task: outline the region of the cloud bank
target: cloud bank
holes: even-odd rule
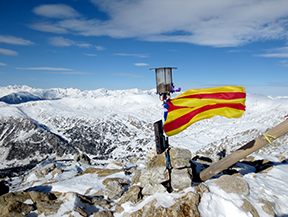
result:
[[[53,19],[44,23],[36,23],[30,26],[40,31],[59,33],[69,33],[87,36],[107,36],[115,38],[135,38],[148,41],[178,42],[182,42],[215,47],[235,47],[256,41],[265,40],[286,39],[288,35],[288,0],[243,0],[239,1],[221,0],[207,0],[203,1],[195,0],[144,0],[91,0],[97,9],[107,14],[109,20],[102,20],[97,18],[91,19],[86,18],[70,6],[61,4],[48,5],[44,5],[34,8],[33,12],[40,16]]]

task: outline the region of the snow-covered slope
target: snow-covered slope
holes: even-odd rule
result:
[[[33,161],[39,161],[47,158],[64,159],[70,158],[77,151],[84,152],[97,159],[128,159],[132,157],[142,158],[148,150],[155,146],[154,137],[153,123],[162,118],[162,104],[153,90],[147,91],[142,91],[135,89],[114,91],[102,89],[90,91],[82,91],[75,89],[51,89],[45,90],[31,88],[26,86],[0,87],[0,97],[25,91],[39,97],[46,97],[46,100],[28,102],[17,104],[8,104],[0,101],[0,150],[2,154],[0,168],[25,164]],[[181,133],[169,138],[170,144],[176,147],[187,148],[193,153],[207,154],[212,157],[216,157],[217,153],[224,149],[228,152],[240,147],[267,130],[285,120],[284,116],[288,114],[288,99],[284,97],[273,98],[265,96],[248,94],[246,102],[247,107],[243,116],[238,119],[229,119],[222,117],[217,117],[197,122]],[[286,145],[288,137],[284,136],[255,154],[267,155],[278,157],[287,151]]]

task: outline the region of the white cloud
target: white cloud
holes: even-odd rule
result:
[[[95,46],[96,49],[100,51],[106,50],[106,48],[102,46]]]
[[[239,1],[223,0],[207,0],[203,1],[195,0],[139,0],[135,1],[127,0],[91,0],[98,8],[108,15],[109,20],[89,19],[82,17],[76,17],[80,15],[67,5],[59,11],[53,12],[55,14],[49,14],[46,10],[50,7],[42,6],[42,11],[36,13],[49,17],[61,17],[64,19],[53,23],[46,24],[47,28],[39,24],[34,24],[34,29],[42,31],[53,31],[53,26],[56,34],[60,31],[87,36],[108,36],[118,38],[135,38],[148,41],[183,42],[216,47],[237,47],[255,41],[284,39],[288,37],[288,0],[243,0]]]
[[[16,67],[16,69],[25,70],[37,70],[52,71],[71,71],[71,69],[65,68],[61,68],[45,67],[30,67],[24,68],[20,67]]]
[[[41,5],[33,9],[33,12],[38,15],[50,18],[70,18],[82,16],[79,13],[71,7],[67,5],[63,4],[51,4],[49,5]]]
[[[121,53],[117,53],[113,55],[122,56],[129,56],[143,58],[149,57],[149,55],[147,54],[135,54]]]
[[[288,56],[288,47],[279,47],[281,48],[276,48],[268,50],[267,53],[263,54],[259,54],[255,56],[265,57],[269,57],[282,58],[287,58]]]
[[[9,55],[16,56],[18,55],[18,52],[11,50],[0,48],[0,53],[5,55]]]
[[[27,40],[20,38],[17,37],[4,35],[0,35],[0,42],[5,43],[19,45],[30,45],[35,44],[29,40]]]
[[[6,66],[8,64],[2,63],[0,63],[0,66]]]
[[[136,63],[133,65],[138,66],[146,66],[150,64],[145,63]]]
[[[29,25],[29,27],[35,30],[41,31],[43,32],[47,32],[59,34],[65,34],[70,32],[65,29],[66,28],[62,28],[58,26],[57,25],[57,24],[45,22],[41,22],[43,23],[38,23]]]
[[[68,47],[74,44],[74,41],[70,40],[71,39],[66,39],[60,36],[61,37],[52,37],[48,39],[49,43],[54,46],[64,47]]]
[[[54,46],[63,47],[76,46],[85,48],[89,48],[93,46],[92,45],[84,42],[79,42],[65,38],[64,38],[61,36],[57,37],[52,37],[48,39],[49,43]]]
[[[94,56],[93,57],[96,56],[98,55],[96,54],[90,54],[84,53],[84,55],[88,56],[92,56],[90,57]]]

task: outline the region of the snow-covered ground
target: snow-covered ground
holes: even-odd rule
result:
[[[121,91],[110,91],[102,89],[93,91],[82,91],[74,89],[53,89],[53,96],[61,99],[29,102],[15,105],[10,105],[0,102],[0,117],[4,118],[9,116],[20,117],[27,116],[46,126],[51,130],[61,135],[61,130],[50,120],[65,117],[80,117],[84,119],[94,119],[99,118],[108,119],[115,116],[122,121],[130,117],[152,123],[162,118],[162,106],[154,90],[148,91],[131,90]],[[246,111],[240,119],[229,119],[221,117],[215,117],[211,119],[199,121],[191,126],[186,130],[175,136],[169,138],[170,145],[181,148],[189,149],[193,154],[207,154],[214,159],[219,151],[226,149],[228,153],[240,147],[267,130],[285,120],[288,113],[288,97],[278,97],[274,98],[266,96],[247,94]],[[287,147],[288,135],[275,141],[252,155],[257,159],[267,159],[273,162],[275,167],[267,173],[255,173],[251,171],[246,171],[243,178],[249,183],[250,194],[245,197],[256,209],[261,217],[271,217],[260,207],[264,204],[258,201],[261,198],[275,203],[275,212],[277,217],[288,217],[288,164],[283,160],[287,159]],[[79,176],[79,171],[84,171],[88,165],[77,163],[69,165],[62,163],[57,163],[57,167],[65,167],[65,172],[52,178],[52,174],[48,174],[45,178],[37,180],[30,170],[25,176],[25,181],[20,178],[12,178],[13,191],[25,190],[30,187],[39,187],[45,190],[45,185],[49,191],[71,192],[85,193],[88,189],[92,189],[88,195],[96,192],[103,187],[103,179],[94,174],[87,174]],[[201,217],[252,217],[251,213],[246,212],[241,208],[244,196],[233,193],[228,194],[215,185],[211,179],[205,182],[209,187],[211,192],[204,194],[199,206]],[[135,207],[128,204],[123,205],[125,212],[131,212],[142,207],[156,197],[160,206],[170,206],[175,203],[174,199],[185,193],[167,193],[157,194],[148,197]],[[56,216],[65,216],[64,213],[76,204],[82,202],[70,200],[64,203]],[[26,87],[18,87],[37,95],[43,94],[43,90],[35,89]],[[0,96],[15,92],[15,88],[0,88]],[[121,177],[131,180],[132,177],[121,172],[108,177]],[[192,186],[184,191],[196,191]],[[50,162],[45,162],[37,167],[41,167]],[[76,211],[73,216],[81,216]],[[155,141],[150,141],[152,147]],[[150,137],[153,138],[153,130]]]

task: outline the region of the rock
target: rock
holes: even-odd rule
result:
[[[242,206],[240,207],[247,212],[250,212],[253,216],[254,217],[260,217],[257,211],[248,200],[244,198],[243,201],[244,202]]]
[[[165,193],[167,189],[161,184],[149,183],[145,185],[142,191],[142,193],[144,196],[147,195],[152,195],[156,193]]]
[[[49,164],[45,166],[41,169],[41,172],[45,175],[49,174],[48,173],[52,171],[56,168],[56,164],[54,163],[50,163],[52,164]]]
[[[133,186],[129,188],[128,191],[125,192],[120,200],[117,204],[116,207],[116,211],[121,213],[124,209],[121,206],[122,204],[128,202],[126,201],[130,201],[133,205],[134,204],[138,202],[142,199],[141,190],[142,189],[138,186]]]
[[[91,165],[91,163],[90,159],[86,154],[82,153],[76,153],[74,156],[74,162],[81,162],[86,164]]]
[[[101,212],[93,213],[93,217],[113,217],[113,212],[111,211],[99,211]]]
[[[81,216],[88,217],[89,215],[85,210],[79,207],[76,207],[74,211],[78,212]]]
[[[167,208],[162,206],[156,206],[157,202],[157,198],[148,203],[140,209],[132,213],[124,213],[124,217],[151,217],[168,216],[175,217],[173,216],[182,217],[200,217],[197,207],[199,204],[199,195],[195,193],[189,191],[186,195],[176,200],[175,204],[170,207]]]
[[[32,205],[25,204],[21,202],[15,201],[14,201],[10,203],[3,209],[2,214],[8,214],[10,212],[22,213],[26,215],[30,213],[30,212],[35,210],[35,207]]]
[[[116,200],[120,198],[124,192],[125,189],[122,186],[119,182],[115,181],[109,181],[105,189],[104,194],[105,196],[109,196],[107,197],[112,200]]]
[[[202,198],[204,193],[206,192],[207,193],[211,192],[210,191],[208,187],[209,186],[204,185],[206,184],[200,183],[199,185],[195,187],[195,188],[198,193],[200,197],[201,198]]]
[[[4,208],[10,203],[13,203],[14,201],[23,202],[29,199],[31,199],[28,193],[26,192],[10,192],[12,193],[7,193],[1,196],[0,197],[0,213],[2,213]]]
[[[26,216],[22,214],[17,212],[9,212],[9,213],[1,215],[1,217],[24,217]]]
[[[142,188],[143,187],[147,184],[159,184],[169,180],[170,179],[169,174],[168,168],[167,170],[165,166],[161,166],[163,167],[155,167],[148,169],[143,169],[139,178]]]
[[[166,166],[166,159],[165,152],[164,152],[161,154],[157,154],[157,153],[155,149],[153,149],[149,151],[146,156],[145,167],[147,169],[154,167],[165,166]]]
[[[102,181],[102,185],[103,183],[106,187],[110,181],[116,181],[122,185],[128,185],[130,184],[129,180],[122,178],[106,178],[106,179]]]
[[[178,148],[172,147],[171,147],[169,151],[170,161],[172,168],[177,168],[177,169],[181,168],[190,167],[190,162],[192,155],[190,151],[191,150]]]
[[[246,196],[250,195],[249,194],[249,187],[247,182],[242,178],[235,176],[224,175],[214,181],[219,187],[228,193],[236,193]]]
[[[98,177],[104,177],[117,173],[121,172],[125,172],[125,170],[119,169],[106,169],[90,167],[91,168],[88,168],[80,174],[82,175],[92,173],[92,174],[94,173],[98,174]]]
[[[40,168],[39,168],[35,170],[34,173],[38,179],[42,178],[46,177],[45,176],[42,172]]]
[[[4,183],[6,182],[2,181],[0,183],[0,196],[9,192],[9,187]]]
[[[108,169],[124,169],[125,167],[125,165],[123,163],[115,161],[111,162],[105,167]]]
[[[265,200],[261,198],[260,200],[259,198],[259,202],[265,204],[262,206],[261,207],[263,210],[264,211],[268,214],[274,217],[275,215],[275,210],[274,212],[275,207],[275,203]]]
[[[48,194],[41,192],[33,191],[29,191],[28,193],[30,196],[31,200],[35,203],[37,203],[43,201],[47,201],[52,200],[52,196],[49,194]]]
[[[141,170],[136,170],[133,177],[132,176],[131,185],[132,185],[136,184],[140,182]]]
[[[52,179],[54,179],[57,173],[58,174],[62,174],[63,173],[63,169],[59,168],[55,168],[52,172]]]
[[[90,196],[98,197],[99,196],[104,196],[104,194],[103,189],[100,189],[95,193]]]
[[[186,188],[191,186],[193,177],[192,170],[191,168],[185,168],[183,169],[172,169],[171,174],[171,187],[174,189],[181,189]]]
[[[103,199],[97,198],[92,198],[91,200],[91,204],[97,205],[103,207],[105,209],[110,209],[112,207],[108,201]]]
[[[39,215],[43,213],[46,215],[44,216],[52,215],[56,214],[58,211],[60,207],[63,202],[64,201],[59,202],[61,201],[41,201],[37,203],[38,212],[38,216]]]

